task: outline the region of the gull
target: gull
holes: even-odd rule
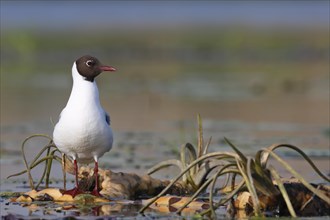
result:
[[[98,169],[98,159],[105,153],[111,150],[113,141],[113,134],[110,125],[110,116],[102,107],[100,101],[98,88],[95,79],[98,75],[104,71],[115,71],[116,69],[110,66],[102,65],[98,59],[89,55],[85,55],[76,60],[73,64],[72,71],[73,84],[71,94],[67,103],[60,115],[58,123],[55,126],[53,134],[53,141],[59,150],[73,161],[75,174],[75,187],[63,193],[73,195],[73,197],[82,192],[79,188],[78,177],[78,167],[77,163],[88,164],[94,160],[95,166],[94,165],[95,187],[91,194],[100,196],[99,190]]]

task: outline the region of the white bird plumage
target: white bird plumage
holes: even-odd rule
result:
[[[70,97],[66,106],[61,113],[59,122],[56,124],[53,135],[54,142],[60,151],[81,163],[88,163],[102,156],[112,148],[113,136],[111,128],[107,122],[106,117],[107,113],[103,109],[100,104],[98,88],[97,89],[96,81],[90,82],[85,80],[78,72],[74,62],[72,69],[73,85]]]
[[[95,178],[95,187],[92,194],[99,195],[98,172],[98,159],[112,148],[113,138],[113,134],[110,126],[109,117],[100,104],[98,88],[94,78],[99,75],[102,71],[115,71],[114,67],[106,66],[102,66],[99,61],[95,58],[87,55],[82,57],[75,61],[72,67],[72,72],[73,84],[71,94],[66,106],[62,111],[58,122],[55,126],[53,134],[53,140],[58,149],[73,160],[76,179],[76,188],[65,192],[74,196],[81,192],[79,188],[78,179],[78,167],[77,162],[86,164],[94,160],[95,164],[94,172]]]

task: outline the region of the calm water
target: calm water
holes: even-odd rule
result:
[[[134,172],[143,175],[147,169],[158,162],[166,159],[178,157],[179,148],[183,143],[190,142],[196,144],[196,112],[202,113],[205,138],[212,137],[211,151],[228,151],[232,150],[223,142],[223,137],[228,137],[247,154],[253,154],[261,148],[266,147],[274,143],[289,143],[303,148],[306,153],[310,155],[324,173],[329,173],[329,127],[325,119],[328,113],[323,81],[318,81],[316,85],[310,84],[314,89],[309,90],[304,94],[290,94],[282,98],[273,98],[269,95],[256,96],[250,86],[246,85],[244,76],[240,79],[230,77],[226,79],[207,79],[203,78],[177,79],[170,82],[153,81],[129,86],[131,82],[123,81],[121,86],[117,85],[106,87],[114,83],[110,76],[102,76],[108,79],[100,83],[101,95],[104,106],[110,112],[115,133],[115,141],[113,150],[101,158],[101,167],[118,172]],[[30,89],[15,86],[13,91],[8,88],[8,92],[5,123],[1,125],[1,191],[29,191],[27,183],[22,184],[22,177],[16,179],[14,183],[10,180],[3,180],[6,176],[24,169],[19,148],[22,141],[25,137],[35,133],[41,133],[52,134],[52,125],[48,117],[56,119],[57,115],[65,103],[70,89],[70,84],[64,81],[64,76],[42,80],[56,82],[65,82],[59,86],[40,86],[38,76],[30,80]],[[13,214],[17,216],[42,216],[46,213],[49,218],[70,216],[85,217],[102,215],[117,217],[139,216],[136,212],[142,205],[125,205],[111,204],[99,207],[78,207],[65,211],[59,211],[60,205],[43,205],[23,207],[17,204],[9,204],[7,200],[1,200],[1,215]],[[304,161],[292,152],[287,150],[279,152],[300,172],[310,181],[319,183],[320,179]],[[27,157],[32,159],[36,152],[47,143],[41,140],[33,140],[27,146]],[[59,164],[54,164],[52,175],[55,186],[61,187],[61,170]],[[174,170],[154,175],[159,178],[169,178],[178,172]],[[150,210],[146,214],[159,218],[171,216]],[[281,174],[286,177],[290,176],[285,169],[275,164]],[[33,171],[33,175],[37,179],[42,167]],[[24,114],[19,113],[24,110]]]

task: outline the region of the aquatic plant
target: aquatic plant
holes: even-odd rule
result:
[[[278,172],[272,165],[268,165],[269,158],[272,157],[277,161],[303,185],[315,195],[321,199],[330,207],[329,189],[322,191],[316,188],[308,182],[284,160],[273,151],[282,148],[286,148],[296,151],[306,160],[319,176],[327,182],[330,182],[329,178],[320,172],[313,162],[302,150],[295,146],[287,144],[275,144],[267,148],[262,149],[257,152],[254,158],[249,156],[245,156],[232,142],[225,138],[226,143],[233,149],[235,153],[227,152],[219,152],[207,153],[210,141],[203,147],[203,136],[202,121],[198,114],[199,139],[197,149],[198,153],[197,155],[194,146],[188,143],[181,148],[181,161],[175,160],[168,160],[160,163],[149,170],[149,174],[171,165],[177,166],[181,169],[181,173],[175,177],[167,187],[160,193],[146,204],[140,211],[141,213],[158,199],[167,193],[168,189],[181,178],[196,189],[195,193],[177,211],[178,214],[193,201],[199,195],[209,187],[209,201],[210,207],[199,215],[209,215],[216,218],[215,210],[219,207],[234,199],[235,196],[242,191],[247,190],[250,196],[255,216],[263,216],[263,211],[271,210],[275,211],[279,205],[282,197],[291,216],[295,217],[297,216],[287,192]],[[220,201],[214,203],[214,198],[216,194],[230,185],[230,191],[222,195]],[[232,177],[227,177],[224,185],[216,190],[215,186],[219,180],[223,175],[229,175]],[[186,161],[184,155],[187,148],[193,160]],[[236,177],[241,175],[241,182],[236,185]],[[198,178],[199,173],[203,173],[203,178]],[[299,211],[302,212],[304,207],[306,207],[306,202]],[[197,179],[202,181],[193,181]]]
[[[254,157],[244,155],[229,139],[224,138],[225,142],[232,148],[234,152],[208,152],[211,141],[211,137],[204,145],[202,119],[198,114],[198,135],[197,148],[192,144],[188,143],[181,146],[180,159],[172,159],[163,161],[148,170],[148,175],[139,176],[133,173],[116,173],[109,170],[100,170],[100,176],[102,188],[101,194],[108,198],[138,199],[146,195],[153,198],[143,201],[144,206],[139,210],[140,214],[153,205],[173,201],[176,206],[176,213],[181,214],[189,206],[203,207],[199,214],[215,218],[217,209],[227,203],[232,213],[236,213],[237,209],[253,210],[248,213],[263,217],[265,212],[280,212],[280,215],[302,216],[308,212],[308,207],[315,204],[320,208],[311,215],[328,215],[330,208],[330,187],[321,184],[317,185],[309,183],[283,159],[274,152],[280,149],[288,149],[299,153],[322,179],[329,183],[330,179],[322,173],[302,150],[295,146],[287,144],[276,144],[258,151]],[[26,169],[19,173],[11,175],[10,177],[27,173],[31,189],[37,189],[43,180],[48,189],[51,167],[54,159],[62,164],[65,189],[65,172],[71,172],[72,162],[61,155],[50,137],[46,135],[36,134],[25,139],[22,145],[22,152]],[[25,155],[25,145],[31,138],[45,138],[50,141],[35,157],[29,164]],[[94,187],[93,170],[87,167],[81,167],[79,171],[80,184],[87,192]],[[170,166],[177,166],[181,172],[171,180],[158,180],[149,175]],[[270,157],[274,159],[290,173],[295,179],[295,183],[283,180],[276,169],[269,162]],[[34,185],[31,170],[44,162],[44,170],[38,183]],[[50,191],[62,200],[75,201],[74,199],[61,194],[60,190]],[[33,199],[38,199],[43,192],[32,191],[27,194]],[[208,201],[198,202],[197,198],[208,191]],[[179,203],[177,198],[172,199],[164,194],[183,196]],[[19,201],[26,201],[24,195]],[[97,201],[88,197],[88,201]],[[219,201],[214,200],[219,197]]]
[[[50,180],[50,174],[52,166],[53,160],[60,162],[62,164],[64,164],[66,160],[63,156],[61,157],[58,155],[60,152],[55,145],[51,137],[45,134],[35,134],[26,138],[23,142],[21,146],[21,150],[23,159],[26,169],[18,173],[10,175],[6,178],[9,178],[27,173],[29,181],[30,187],[33,190],[37,190],[41,183],[45,180],[45,187],[48,188]],[[26,143],[33,138],[41,138],[46,139],[49,141],[47,145],[43,147],[30,163],[26,159],[25,151]],[[31,171],[32,169],[39,165],[44,162],[44,169],[42,174],[39,180],[35,186]],[[65,172],[63,169],[64,182],[65,182],[66,176]],[[64,188],[65,188],[65,184],[64,184]]]

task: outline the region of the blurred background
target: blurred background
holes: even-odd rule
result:
[[[289,143],[301,147],[318,162],[325,172],[329,173],[329,15],[329,1],[178,1],[1,1],[1,144],[0,149],[1,179],[12,173],[23,169],[20,146],[25,137],[37,133],[44,133],[52,136],[53,125],[51,121],[57,122],[58,116],[65,106],[71,91],[71,68],[74,61],[82,55],[89,54],[97,57],[104,63],[118,68],[117,72],[103,74],[97,78],[102,104],[110,114],[115,137],[114,149],[101,160],[102,166],[118,171],[144,172],[150,166],[161,160],[175,158],[178,154],[180,145],[189,142],[196,144],[197,124],[196,116],[199,112],[203,119],[205,139],[212,136],[211,150],[230,150],[223,142],[224,135],[230,139],[241,149],[248,154],[274,143]],[[43,146],[43,142],[33,141],[27,153],[34,156]],[[287,151],[284,155],[299,160]],[[299,166],[303,171],[306,166]]]

